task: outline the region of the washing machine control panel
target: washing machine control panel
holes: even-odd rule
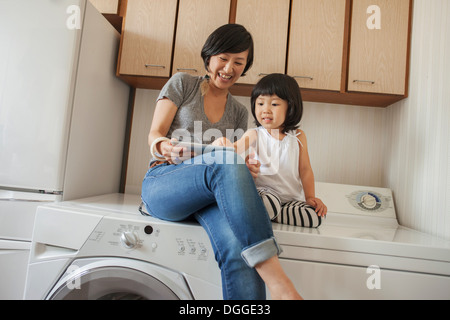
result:
[[[382,195],[374,191],[368,190],[359,190],[354,192],[353,192],[347,196],[350,203],[353,206],[357,209],[361,210],[364,212],[382,212],[389,208],[391,199],[391,197]]]
[[[159,265],[178,266],[195,276],[201,276],[206,272],[211,273],[211,269],[217,271],[217,282],[220,283],[220,272],[214,257],[213,251],[208,236],[200,225],[191,223],[169,223],[147,217],[138,217],[128,220],[118,219],[108,216],[104,216],[80,251],[84,256],[96,255],[100,252],[104,255],[127,257],[151,262]]]
[[[394,208],[392,192],[390,189],[382,188],[335,184],[329,183],[316,183],[316,195],[327,205],[329,213],[340,213],[356,215],[368,217],[378,217],[396,219],[395,206]]]

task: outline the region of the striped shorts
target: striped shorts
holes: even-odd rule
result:
[[[282,204],[278,196],[264,189],[258,189],[258,192],[266,208],[270,218],[274,222],[289,225],[312,228],[316,228],[320,226],[323,219],[317,215],[314,207],[308,205],[304,202],[300,201],[293,201]]]

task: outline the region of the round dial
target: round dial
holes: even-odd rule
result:
[[[361,205],[367,209],[372,209],[376,207],[377,203],[377,199],[373,195],[369,193],[370,194],[366,194],[361,197]]]
[[[123,246],[128,249],[132,249],[136,247],[138,243],[138,238],[136,234],[134,232],[126,231],[127,232],[123,232],[120,237],[120,241]]]
[[[376,213],[382,212],[388,208],[389,208],[391,199],[390,197],[384,196],[376,192],[366,190],[366,191],[362,190],[360,191],[356,191],[348,195],[347,197],[351,205],[356,208],[364,212],[369,212]]]

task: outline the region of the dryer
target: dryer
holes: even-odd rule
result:
[[[322,225],[316,229],[303,228],[277,224],[273,224],[275,235],[284,251],[280,257],[281,263],[304,299],[450,299],[450,241],[406,228],[398,224],[391,189],[324,183],[316,183],[316,194],[328,207],[328,214]]]
[[[122,194],[109,194],[107,195],[43,206],[37,210],[24,299],[222,299],[220,271],[217,265],[207,234],[199,224],[190,222],[180,223],[166,222],[141,215],[138,209],[141,201],[139,196]]]

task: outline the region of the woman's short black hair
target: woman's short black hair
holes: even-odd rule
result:
[[[285,121],[283,124],[283,133],[286,133],[291,130],[295,130],[299,128],[299,124],[301,120],[303,112],[303,106],[301,94],[299,86],[296,80],[290,76],[283,74],[273,73],[275,74],[270,74],[261,79],[255,86],[252,92],[251,99],[251,110],[257,126],[262,126],[257,120],[255,112],[255,104],[258,97],[262,95],[276,95],[280,98],[288,102],[288,107]]]
[[[247,63],[243,72],[242,77],[249,70],[253,63],[253,57],[254,47],[252,35],[241,25],[237,24],[226,24],[217,29],[209,36],[204,45],[201,52],[201,56],[204,62],[206,70],[209,70],[209,63],[212,56],[224,53],[240,53],[249,50],[247,61]]]

